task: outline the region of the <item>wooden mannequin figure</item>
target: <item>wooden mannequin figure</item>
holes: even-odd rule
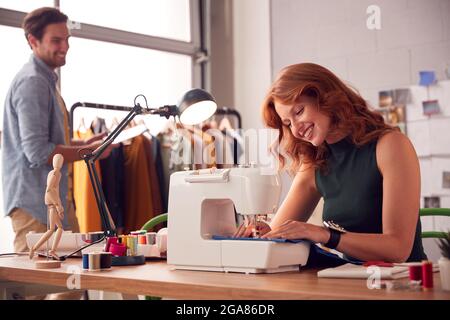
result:
[[[60,171],[63,165],[64,157],[60,154],[55,154],[53,158],[53,170],[48,173],[47,184],[45,196],[45,204],[47,204],[49,228],[46,233],[44,233],[37,243],[31,248],[29,255],[30,259],[32,259],[36,250],[38,250],[52,235],[56,225],[56,231],[51,249],[48,254],[54,258],[59,259],[56,253],[57,248],[63,232],[62,220],[64,217],[64,209],[60,197],[59,186],[61,178],[61,173]]]

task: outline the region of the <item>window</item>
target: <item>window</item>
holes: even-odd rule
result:
[[[119,0],[104,0],[86,1],[60,0],[61,10],[68,15],[71,20],[84,23],[143,34],[189,42],[191,40],[190,31],[190,13],[189,0],[131,0],[127,1]]]
[[[9,88],[10,84],[14,77],[20,69],[28,60],[32,52],[29,47],[26,40],[22,29],[4,26],[0,25],[0,42],[4,44],[8,44],[8,50],[2,50],[2,57],[0,60],[0,68],[1,72],[0,77],[0,106],[1,104],[0,113],[0,131],[3,127],[3,106],[7,92]]]
[[[157,107],[168,104],[176,104],[183,94],[191,88],[191,60],[189,56],[110,43],[76,38],[71,38],[70,47],[65,66],[61,70],[61,85],[62,93],[68,109],[76,102],[87,102],[127,106],[133,107],[134,98],[139,94],[144,94],[150,107]],[[75,111],[74,128],[78,128],[79,120],[83,117],[86,124],[96,116],[107,118],[116,117],[119,121],[126,116],[126,112],[115,112],[84,108],[80,108]],[[146,116],[150,126],[151,133],[156,134],[166,119],[158,116]]]
[[[0,6],[0,7],[8,9],[15,10],[23,12],[29,12],[37,8],[42,7],[52,7],[54,4],[54,0],[19,0],[21,1],[15,0],[2,0]]]

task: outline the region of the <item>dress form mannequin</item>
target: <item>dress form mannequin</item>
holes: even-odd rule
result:
[[[59,258],[56,253],[57,248],[63,232],[62,222],[61,222],[64,217],[64,209],[60,198],[59,189],[59,185],[61,178],[61,173],[60,171],[63,165],[64,157],[60,154],[55,154],[53,158],[53,170],[49,172],[47,180],[47,186],[45,196],[45,204],[47,205],[49,225],[49,229],[44,233],[40,239],[31,249],[29,255],[30,259],[32,259],[36,250],[38,250],[52,235],[56,225],[56,231],[51,249],[48,254],[59,260]]]

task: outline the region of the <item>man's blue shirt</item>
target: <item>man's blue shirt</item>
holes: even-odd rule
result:
[[[7,94],[4,110],[2,144],[2,178],[4,198],[4,214],[9,215],[14,208],[23,208],[43,224],[47,224],[47,208],[44,201],[48,173],[54,168],[46,162],[57,144],[64,145],[64,119],[55,94],[57,78],[56,73],[37,57],[33,54],[28,62],[24,65],[14,79]],[[60,183],[60,195],[66,211],[67,208],[67,164],[62,167],[62,177]],[[68,227],[66,215],[65,215],[63,226]]]

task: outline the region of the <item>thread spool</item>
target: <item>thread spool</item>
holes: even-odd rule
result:
[[[128,246],[130,250],[130,254],[131,256],[135,256],[137,254],[138,236],[136,235],[131,235],[128,239]]]
[[[118,238],[116,237],[109,237],[108,236],[107,241],[105,248],[105,251],[108,252],[110,251],[110,246],[112,243],[116,243],[118,242]]]
[[[413,265],[409,266],[409,280],[412,281],[421,281],[422,279],[422,265],[420,264],[416,264],[418,265]]]
[[[112,262],[112,256],[110,252],[92,252],[87,254],[83,254],[83,269],[86,269],[90,271],[96,271],[103,270],[111,268]]]
[[[147,244],[152,245],[156,244],[156,232],[149,232],[147,233],[146,234],[146,240]]]
[[[88,255],[87,253],[82,255],[82,261],[83,269],[89,269],[89,253]]]
[[[111,268],[112,260],[112,254],[109,252],[101,252],[100,255],[100,265],[101,269],[107,269]]]
[[[88,254],[89,258],[88,257],[89,264],[88,269],[89,271],[93,271],[100,270],[100,254],[98,253],[93,252]]]
[[[117,256],[124,256],[127,250],[127,246],[123,243],[112,243],[110,246],[110,251],[112,255]]]
[[[424,289],[432,289],[433,287],[433,265],[431,261],[422,261],[422,285]]]
[[[131,235],[139,235],[146,234],[146,230],[138,230],[130,232]]]
[[[138,234],[138,244],[147,244],[146,237],[146,235],[144,235],[140,234],[139,236]]]

